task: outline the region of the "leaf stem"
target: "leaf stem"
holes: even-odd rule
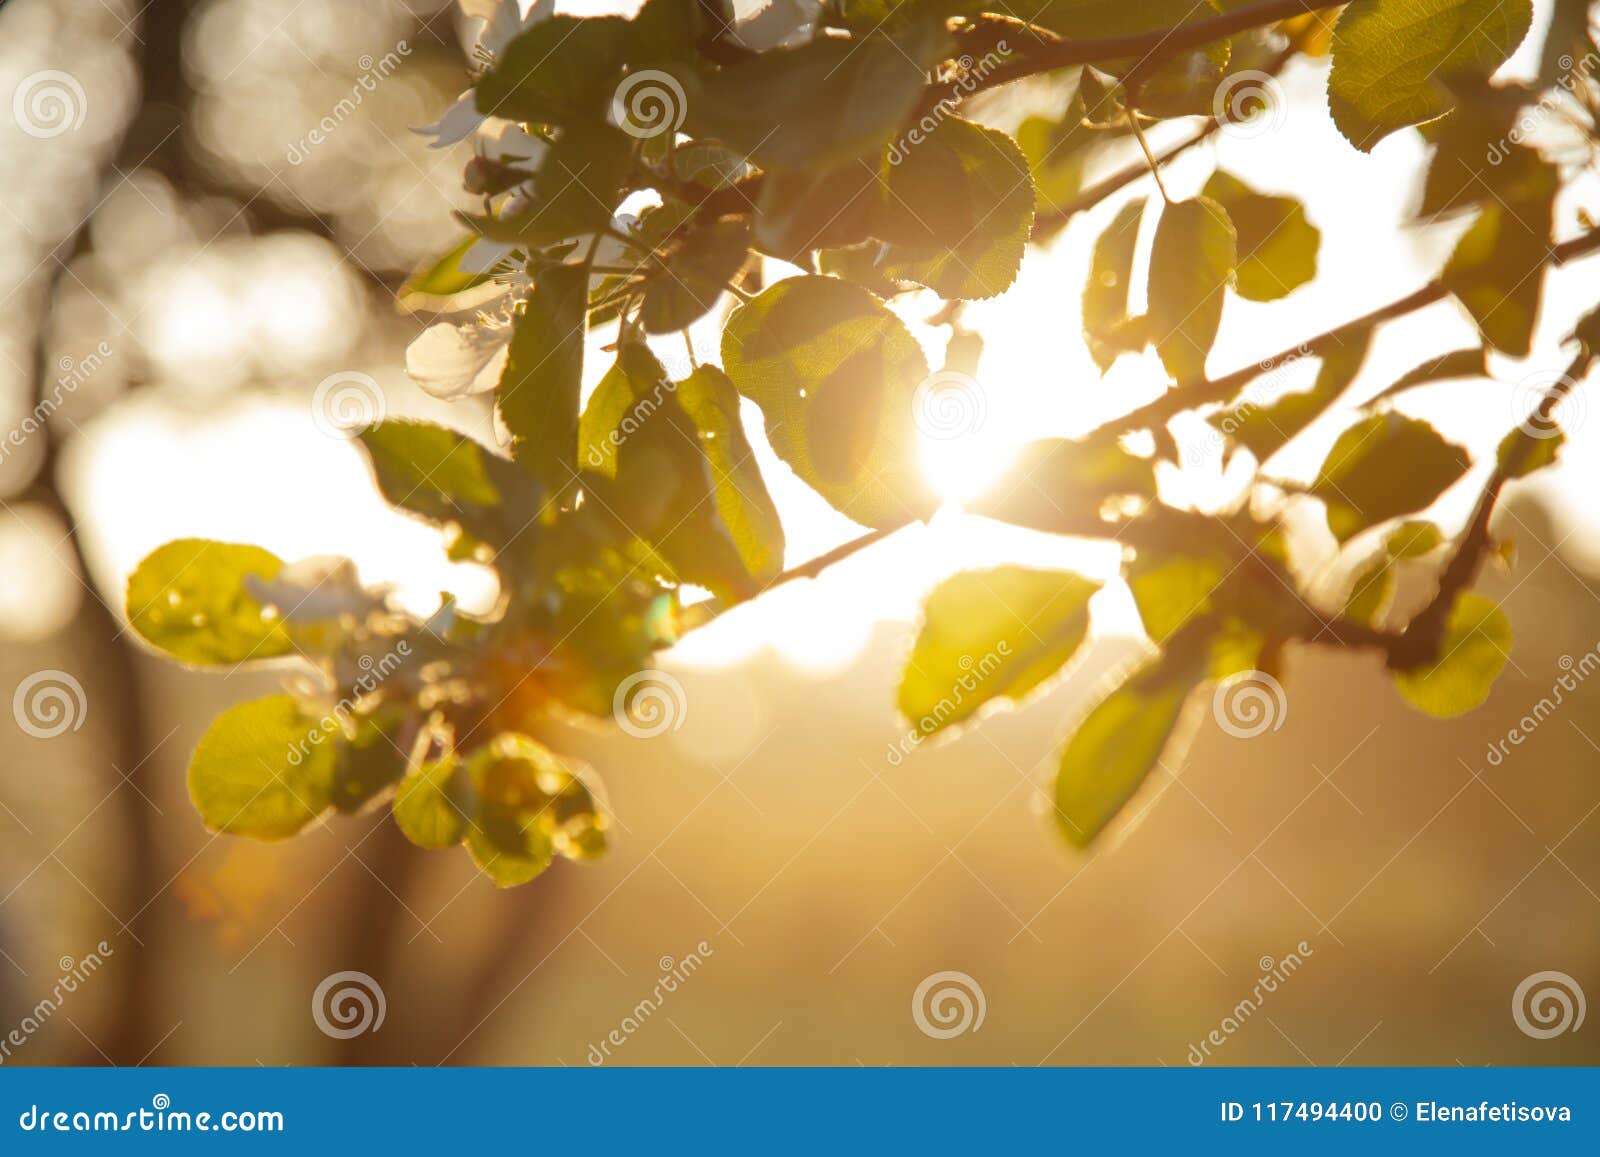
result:
[[[1166,188],[1160,172],[1160,164],[1153,153],[1139,124],[1137,113],[1130,103],[1126,111],[1128,124],[1144,155],[1151,175],[1164,202],[1169,205],[1173,203]]]

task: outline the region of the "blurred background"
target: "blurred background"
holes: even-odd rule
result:
[[[179,535],[260,543],[286,559],[340,553],[421,613],[449,590],[471,609],[493,602],[490,574],[446,559],[437,533],[383,505],[353,444],[314,400],[331,376],[367,375],[389,415],[429,416],[493,440],[487,412],[432,402],[403,375],[404,347],[422,326],[394,304],[405,273],[455,240],[465,148],[433,150],[419,134],[463,89],[474,28],[451,5],[419,0],[8,0],[0,15],[0,415],[0,691],[9,696],[42,672],[82,687],[61,733],[0,725],[0,1061],[11,1064],[1189,1064],[1600,1064],[1600,1023],[1540,1038],[1513,1012],[1518,985],[1544,971],[1600,996],[1600,680],[1585,684],[1508,755],[1488,754],[1600,641],[1600,514],[1594,507],[1595,425],[1575,422],[1562,465],[1514,488],[1498,529],[1516,543],[1516,565],[1483,580],[1518,632],[1510,666],[1481,710],[1444,724],[1405,709],[1373,657],[1296,652],[1282,727],[1245,740],[1205,723],[1183,765],[1163,768],[1097,851],[1071,853],[1040,813],[1054,750],[1128,640],[1104,638],[1085,667],[1025,707],[906,754],[893,696],[922,593],[952,571],[1009,560],[1067,562],[1105,575],[1117,556],[963,517],[958,504],[1030,437],[1081,432],[1160,390],[1154,359],[1124,357],[1103,382],[1075,334],[1090,243],[1117,205],[1077,217],[1003,297],[970,309],[966,321],[984,335],[984,422],[965,441],[929,446],[929,470],[953,502],[930,523],[724,617],[664,659],[686,691],[680,729],[646,739],[596,729],[562,738],[601,772],[616,819],[612,852],[596,865],[557,864],[532,886],[499,893],[460,855],[413,850],[380,812],[334,820],[280,846],[210,835],[185,799],[182,769],[211,716],[230,703],[275,689],[273,674],[191,674],[141,651],[120,618],[125,576],[147,551]],[[1325,62],[1299,60],[1285,74],[1269,132],[1219,135],[1173,164],[1168,185],[1183,196],[1220,160],[1261,189],[1296,193],[1324,234],[1319,279],[1279,305],[1231,301],[1213,366],[1232,369],[1405,293],[1433,276],[1462,226],[1408,227],[1424,146],[1413,132],[1359,155],[1334,132],[1321,97]],[[1473,330],[1448,302],[1382,331],[1362,378],[1368,394]],[[1424,390],[1413,407],[1480,451],[1508,428],[1503,386],[1477,381]],[[856,530],[791,478],[761,446],[797,564],[852,537]],[[338,971],[366,972],[384,993],[382,1027],[344,1039],[319,1030],[314,991]],[[1563,365],[1555,340],[1600,291],[1600,260],[1552,272],[1540,364]],[[1035,87],[990,103],[985,118],[1012,125],[1052,95]],[[1512,72],[1536,59],[1546,5]],[[1456,494],[1437,513],[1454,527],[1472,497]],[[1600,201],[1581,183],[1567,214]]]

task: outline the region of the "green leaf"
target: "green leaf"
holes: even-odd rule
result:
[[[375,796],[401,779],[406,770],[406,756],[396,745],[386,728],[370,717],[356,717],[351,723],[354,734],[336,746],[336,763],[330,791],[330,799],[336,809],[343,813],[356,813]]]
[[[602,124],[611,105],[633,32],[628,22],[615,16],[588,18],[554,15],[529,27],[503,48],[493,68],[476,85],[475,103],[479,112],[521,122],[592,126]]]
[[[654,334],[670,333],[684,328],[710,311],[724,292],[726,286],[739,272],[748,256],[750,233],[749,223],[739,218],[729,218],[704,227],[692,229],[665,259],[665,270],[656,273],[645,291],[639,319],[646,332]]]
[[[165,544],[144,559],[129,578],[125,604],[130,623],[144,640],[184,663],[196,665],[233,664],[294,654],[296,649],[281,619],[247,591],[245,578],[274,579],[285,564],[262,547],[186,538]]]
[[[871,232],[876,207],[884,194],[876,152],[867,157],[855,157],[841,163],[812,170],[772,170],[764,175],[757,202],[754,235],[755,244],[764,252],[804,266],[807,254],[814,249],[850,247],[865,241]]]
[[[723,366],[740,392],[761,407],[772,447],[802,479],[842,513],[865,526],[890,527],[930,514],[937,504],[918,467],[913,395],[929,371],[920,346],[902,322],[866,290],[831,277],[807,276],[780,281],[734,313],[723,334]]]
[[[1165,205],[1153,242],[1148,290],[1150,327],[1155,345],[1168,372],[1181,383],[1204,378],[1206,360],[1219,328],[1226,288],[1233,275],[1236,251],[1236,235],[1225,210],[1207,197]]]
[[[1100,585],[1075,573],[1007,566],[990,570],[965,572],[944,581],[928,596],[920,628],[898,692],[899,712],[928,735],[968,718],[994,698],[1018,701],[1070,662],[1082,644],[1088,629],[1088,601]]]
[[[1439,117],[1451,107],[1437,79],[1453,73],[1469,71],[1486,77],[1505,62],[1527,34],[1532,20],[1532,0],[1356,0],[1344,9],[1334,30],[1328,91],[1329,107],[1338,128],[1351,143],[1365,152],[1389,132]]]
[[[1054,791],[1055,818],[1066,839],[1079,848],[1087,847],[1134,795],[1171,742],[1189,696],[1201,680],[1203,671],[1190,662],[1166,659],[1151,670],[1139,676],[1101,702],[1076,729],[1061,755]]]
[[[1539,433],[1533,433],[1521,426],[1509,432],[1502,440],[1497,449],[1498,470],[1508,480],[1517,480],[1554,464],[1567,437],[1562,430],[1537,427]],[[1534,425],[1530,418],[1529,425]]]
[[[575,475],[587,300],[588,273],[582,267],[552,266],[539,272],[526,311],[515,323],[507,364],[497,389],[497,403],[503,421],[513,437],[512,457],[555,493],[560,492]]]
[[[1452,351],[1429,360],[1408,371],[1378,394],[1369,400],[1368,405],[1394,396],[1407,390],[1435,382],[1458,379],[1488,377],[1484,350],[1479,346]]]
[[[1440,277],[1443,284],[1473,316],[1485,341],[1512,357],[1525,357],[1530,353],[1542,295],[1544,266],[1548,260],[1558,182],[1553,169],[1544,165],[1543,189],[1510,206],[1497,201],[1487,204],[1476,221],[1459,240]]]
[[[1212,599],[1229,575],[1232,565],[1220,555],[1196,556],[1158,556],[1142,554],[1128,568],[1128,582],[1147,634],[1156,644],[1164,644],[1192,619],[1212,609]]]
[[[886,155],[884,220],[893,221],[891,246],[881,266],[889,277],[925,285],[947,299],[974,299],[998,296],[1015,281],[1030,236],[1034,213],[1034,188],[1028,162],[1014,141],[1003,132],[948,116],[931,133],[913,140],[903,149],[894,145]]]
[[[669,400],[676,386],[668,380],[664,368],[645,343],[638,340],[622,340],[619,345],[617,360],[596,387],[580,417],[578,439],[584,469],[616,479],[618,467],[618,450],[659,407]]]
[[[432,423],[397,419],[368,428],[358,436],[369,455],[380,492],[389,503],[435,522],[466,521],[472,513],[499,506],[502,497],[489,476],[486,460],[490,455],[473,440],[456,431]]]
[[[1312,280],[1316,273],[1321,231],[1307,220],[1303,204],[1293,197],[1261,194],[1226,172],[1218,169],[1206,184],[1202,194],[1222,205],[1236,229],[1238,257],[1235,288],[1242,297],[1256,301],[1274,301]]]
[[[190,797],[208,827],[214,830],[270,841],[293,836],[330,806],[337,759],[335,748],[343,736],[326,726],[332,718],[318,720],[303,713],[291,695],[275,695],[232,706],[215,719],[198,746],[187,772]]]
[[[782,569],[783,531],[738,419],[738,394],[722,372],[704,366],[680,384],[668,381],[659,362],[640,341],[624,339],[616,365],[601,382],[584,413],[581,437],[586,448],[585,463],[613,484],[596,479],[589,485],[604,510],[618,519],[621,529],[651,544],[676,577],[703,585],[726,597],[746,598]]]
[[[1449,718],[1472,710],[1483,702],[1507,662],[1513,638],[1509,620],[1492,600],[1468,591],[1458,598],[1446,626],[1437,661],[1394,674],[1395,683],[1402,696],[1416,708],[1436,717]]]
[[[1082,534],[1084,509],[1098,509],[1108,500],[1130,496],[1147,501],[1157,494],[1153,460],[1132,455],[1114,440],[1100,439],[1043,439],[1023,446],[1013,467],[967,506],[972,513],[1047,533]]]
[[[1365,625],[1375,625],[1392,600],[1397,583],[1397,577],[1388,555],[1378,555],[1355,577],[1345,603],[1345,617]]]
[[[1437,549],[1444,541],[1444,536],[1437,524],[1424,520],[1408,520],[1397,525],[1385,538],[1385,548],[1391,559],[1402,560],[1422,557]]]
[[[1137,198],[1125,204],[1097,239],[1093,251],[1089,276],[1082,298],[1083,332],[1092,357],[1103,373],[1120,354],[1143,348],[1147,338],[1142,329],[1130,338],[1128,304],[1140,224],[1146,205],[1145,199]]]
[[[632,162],[632,141],[623,131],[601,124],[566,131],[547,154],[534,179],[535,205],[516,220],[518,238],[532,245],[547,244],[608,226]]]
[[[928,72],[944,45],[945,35],[929,20],[890,37],[880,32],[854,40],[821,37],[799,47],[769,51],[714,71],[703,68],[680,75],[688,99],[685,130],[698,137],[713,137],[743,152],[764,168],[809,169],[876,152],[889,143],[918,103]]]
[[[1220,432],[1250,450],[1259,462],[1263,462],[1307,427],[1341,397],[1359,373],[1371,345],[1372,328],[1368,327],[1322,354],[1317,375],[1310,390],[1274,397],[1262,397],[1263,385],[1269,385],[1286,366],[1279,364],[1245,391],[1244,398],[1229,408],[1208,417],[1207,422]]]
[[[463,306],[457,299],[472,290],[491,282],[492,278],[488,273],[469,274],[460,269],[459,263],[469,249],[478,241],[478,237],[468,235],[439,257],[417,267],[396,292],[398,301],[403,308],[413,311],[446,311]]]
[[[1310,492],[1326,501],[1328,526],[1340,543],[1372,525],[1428,507],[1467,471],[1469,463],[1465,451],[1444,439],[1429,423],[1390,412],[1373,416],[1349,428],[1335,443]]]
[[[739,393],[726,374],[712,366],[700,366],[677,386],[677,401],[693,424],[710,469],[714,504],[744,563],[746,573],[759,583],[770,580],[782,571],[785,546],[783,527],[742,425]]]
[[[469,786],[457,760],[452,758],[422,765],[405,778],[396,794],[392,807],[393,818],[406,838],[419,847],[431,849],[445,848],[460,843],[466,836],[473,807]]]
[[[526,736],[504,733],[468,758],[465,768],[479,805],[469,824],[466,840],[473,861],[500,888],[523,884],[545,871],[555,853],[574,859],[588,858],[603,849],[606,823],[586,787],[553,752]]]

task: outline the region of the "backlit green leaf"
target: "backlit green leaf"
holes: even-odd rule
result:
[[[512,457],[556,494],[572,480],[576,466],[579,409],[584,347],[588,273],[580,267],[552,266],[540,272],[525,312],[517,321],[510,344],[508,361],[498,387],[497,402],[502,419],[512,435]]]
[[[1544,266],[1548,260],[1557,183],[1554,171],[1546,165],[1543,189],[1510,206],[1497,201],[1486,204],[1477,220],[1459,240],[1440,278],[1473,317],[1485,341],[1512,357],[1525,357],[1530,353],[1542,295]]]
[[[1087,847],[1134,795],[1169,746],[1189,697],[1204,673],[1192,663],[1165,660],[1111,694],[1093,710],[1077,728],[1061,754],[1054,790],[1054,815],[1065,838],[1079,848]]]
[[[897,695],[900,713],[927,736],[973,715],[984,704],[999,697],[1018,701],[1069,662],[1078,651],[1088,630],[1088,601],[1100,585],[1075,573],[1010,566],[962,573],[944,581],[927,597],[923,619]]]
[[[281,619],[252,596],[244,583],[247,575],[263,580],[274,579],[285,564],[262,547],[186,538],[165,544],[144,559],[129,578],[125,605],[130,624],[146,641],[184,663],[199,665],[232,664],[293,654],[296,650]]]
[[[293,836],[330,806],[337,757],[335,747],[343,738],[331,718],[319,719],[306,715],[290,695],[275,695],[233,706],[216,718],[198,745],[188,771],[189,795],[209,828],[268,841]]]
[[[1034,214],[1034,189],[1028,162],[1008,135],[955,117],[946,117],[934,130],[904,147],[893,146],[886,155],[884,219],[896,223],[882,239],[893,242],[881,266],[889,277],[924,284],[947,299],[988,298],[1003,292],[1016,278],[1031,231]]]
[[[1437,661],[1394,674],[1396,685],[1403,697],[1417,708],[1435,717],[1448,718],[1467,712],[1482,704],[1507,661],[1512,643],[1511,623],[1491,599],[1469,592],[1459,596],[1448,621]]]
[[[1275,301],[1315,278],[1321,232],[1307,220],[1303,204],[1293,197],[1261,194],[1223,170],[1215,171],[1202,193],[1223,206],[1236,230],[1238,255],[1235,287],[1240,296],[1255,301]]]
[[[451,758],[421,765],[402,782],[395,796],[392,809],[395,821],[408,840],[420,847],[434,849],[452,846],[461,842],[466,835],[473,806],[469,786],[457,760]]]
[[[808,275],[778,282],[734,313],[723,334],[723,365],[740,392],[761,407],[772,446],[803,480],[849,518],[868,526],[895,526],[930,513],[937,503],[922,476],[917,459],[914,393],[929,371],[920,346],[902,322],[866,290],[834,278]]]
[[[1325,461],[1311,492],[1325,501],[1329,528],[1341,542],[1366,528],[1396,516],[1426,508],[1466,472],[1469,462],[1465,451],[1445,439],[1427,422],[1392,413],[1374,415],[1350,428],[1338,439]]]
[[[628,21],[612,16],[589,18],[555,15],[532,25],[503,48],[494,66],[477,84],[475,100],[479,112],[515,121],[591,127],[603,123],[609,111],[633,34]]]
[[[747,259],[750,240],[749,223],[737,218],[730,218],[691,230],[665,258],[665,269],[656,273],[645,292],[639,320],[646,332],[654,334],[669,333],[682,329],[710,311]]]
[[[687,99],[685,130],[695,135],[716,138],[751,157],[764,168],[805,169],[875,152],[888,144],[914,108],[944,36],[933,22],[919,23],[891,38],[881,32],[850,41],[821,37],[799,47],[774,50],[716,70],[685,71],[681,76]]]
[[[1438,79],[1453,72],[1471,71],[1486,77],[1508,58],[1529,31],[1532,17],[1532,0],[1356,0],[1344,9],[1334,30],[1328,97],[1333,119],[1344,136],[1359,149],[1368,150],[1388,132],[1438,117],[1451,107]]]
[[[1105,372],[1120,353],[1144,347],[1144,334],[1140,333],[1136,340],[1127,340],[1128,303],[1140,223],[1146,206],[1145,199],[1139,198],[1125,204],[1097,239],[1093,250],[1089,277],[1082,298],[1083,329],[1086,342],[1097,365]]]
[[[1316,378],[1309,390],[1286,394],[1273,389],[1286,366],[1274,367],[1247,388],[1241,401],[1207,418],[1208,424],[1250,451],[1262,463],[1326,411],[1351,385],[1365,361],[1373,331],[1367,327],[1323,353]]]
[[[1213,201],[1203,197],[1164,206],[1153,242],[1148,292],[1151,335],[1167,371],[1182,383],[1203,378],[1207,358],[1219,328],[1226,288],[1234,274],[1236,235],[1225,211]]]
[[[1222,556],[1152,555],[1141,554],[1128,568],[1128,583],[1148,635],[1156,644],[1164,643],[1193,618],[1211,609],[1213,598],[1228,576],[1232,565]]]

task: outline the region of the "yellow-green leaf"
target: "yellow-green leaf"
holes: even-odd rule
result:
[[[1303,204],[1294,197],[1262,194],[1226,172],[1218,169],[1206,184],[1202,194],[1221,204],[1233,223],[1237,237],[1236,291],[1244,298],[1262,302],[1276,300],[1312,280],[1316,274],[1321,231],[1307,220]]]
[[[1164,643],[1192,618],[1211,609],[1213,597],[1228,577],[1230,565],[1222,556],[1142,555],[1129,566],[1128,583],[1148,635],[1156,644]]]
[[[420,847],[434,849],[452,846],[461,842],[467,833],[472,807],[470,792],[457,760],[450,758],[420,766],[401,783],[391,808],[395,821],[408,840]]]
[[[1108,369],[1117,356],[1145,345],[1145,334],[1141,332],[1133,339],[1128,338],[1128,303],[1140,223],[1146,206],[1145,199],[1137,198],[1124,205],[1097,239],[1093,250],[1089,277],[1082,298],[1083,332],[1092,356],[1102,371]]]
[[[975,299],[996,296],[1013,284],[1021,265],[1034,217],[1034,186],[1028,162],[1014,141],[1003,132],[954,117],[946,117],[933,132],[903,147],[893,145],[886,155],[884,217],[896,223],[892,237],[877,233],[893,243],[880,266],[888,277],[923,284],[948,299]]]
[[[306,715],[290,695],[275,695],[233,706],[215,719],[198,746],[187,772],[190,797],[208,827],[219,831],[270,841],[291,837],[329,808],[337,761],[336,746],[343,738],[331,717],[319,719]]]
[[[296,650],[281,619],[251,595],[244,580],[252,576],[264,581],[274,579],[284,566],[281,559],[260,547],[198,539],[182,539],[163,545],[144,559],[129,578],[125,606],[130,623],[146,641],[182,662],[198,665],[232,664],[293,654]]]
[[[990,570],[962,572],[940,584],[926,600],[923,619],[898,692],[899,712],[927,735],[972,716],[984,704],[998,697],[1018,701],[1068,663],[1080,648],[1088,628],[1088,601],[1100,585],[1075,573],[1006,566]]]
[[[938,503],[922,476],[917,456],[914,393],[929,371],[920,346],[901,321],[866,290],[832,277],[806,276],[779,281],[736,312],[725,329],[722,344],[723,366],[740,392],[762,408],[771,445],[799,476],[844,515],[867,526],[895,526],[930,513]]]
[[[588,273],[580,267],[551,266],[539,274],[525,313],[517,320],[510,343],[508,360],[497,390],[497,405],[512,439],[512,456],[553,492],[560,492],[572,479],[576,469],[579,409],[584,349]]]
[[[1439,79],[1451,73],[1470,71],[1486,77],[1506,60],[1526,36],[1532,22],[1532,0],[1356,0],[1344,9],[1334,30],[1328,92],[1330,112],[1341,133],[1359,149],[1368,150],[1391,131],[1440,117],[1450,106]]]
[[[1365,529],[1391,518],[1426,508],[1465,473],[1469,464],[1465,451],[1444,439],[1429,423],[1390,412],[1373,416],[1345,430],[1328,455],[1310,492],[1326,501],[1329,528],[1341,543]]]
[[[1151,335],[1167,371],[1182,383],[1203,378],[1207,359],[1220,324],[1226,289],[1232,278],[1236,259],[1236,235],[1225,209],[1204,197],[1164,206],[1152,247],[1148,292]]]
[[[1133,796],[1169,746],[1191,692],[1200,681],[1200,673],[1189,663],[1166,661],[1134,679],[1099,704],[1078,727],[1062,752],[1054,789],[1054,807],[1057,823],[1067,840],[1079,848],[1088,846]]]
[[[1493,601],[1470,591],[1459,597],[1448,620],[1437,661],[1394,674],[1396,685],[1403,697],[1417,708],[1435,717],[1448,718],[1467,712],[1482,704],[1507,661],[1512,643],[1510,621]]]

